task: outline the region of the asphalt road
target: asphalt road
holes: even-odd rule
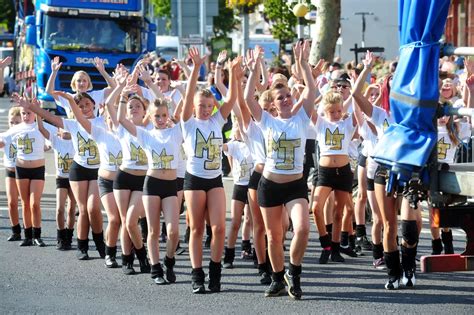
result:
[[[91,243],[90,255],[92,259],[88,261],[76,261],[75,251],[61,252],[55,249],[56,231],[54,209],[54,170],[52,153],[47,153],[46,186],[42,203],[44,240],[48,246],[44,248],[33,247],[19,248],[17,242],[6,242],[10,230],[6,202],[3,165],[0,165],[0,265],[0,312],[5,313],[202,313],[210,314],[235,313],[251,314],[256,313],[290,314],[298,313],[367,313],[371,314],[390,313],[427,313],[474,314],[474,273],[469,272],[426,274],[417,273],[417,288],[387,291],[383,288],[386,278],[385,272],[373,268],[371,252],[357,258],[347,258],[345,264],[317,265],[320,250],[318,238],[314,223],[311,227],[310,241],[303,265],[303,287],[304,295],[302,301],[293,301],[287,296],[266,299],[263,294],[265,287],[260,285],[252,263],[236,258],[235,269],[223,271],[222,284],[223,292],[217,294],[195,295],[191,293],[190,278],[191,269],[187,252],[176,258],[177,284],[157,287],[147,274],[125,276],[120,269],[106,269]],[[419,255],[430,254],[431,246],[428,225],[424,222],[419,249]],[[455,252],[460,252],[464,246],[465,234],[457,228],[454,232]],[[0,99],[0,131],[6,130],[6,99]],[[231,181],[224,180],[228,199],[230,198]],[[209,251],[205,249],[205,266],[209,260]],[[181,232],[184,232],[184,217],[181,217]]]

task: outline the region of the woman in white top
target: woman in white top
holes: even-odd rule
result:
[[[168,127],[171,122],[167,102],[162,99],[156,99],[148,108],[148,112],[155,129],[148,130],[137,126],[125,118],[125,103],[120,103],[119,108],[120,116],[120,124],[133,136],[137,138],[138,142],[146,152],[148,161],[148,169],[144,184],[142,197],[148,224],[148,237],[147,242],[151,264],[151,276],[158,285],[176,282],[176,276],[173,269],[175,262],[174,256],[179,237],[179,211],[177,193],[177,170],[180,157],[181,145],[183,141],[181,129],[179,124]],[[166,224],[167,237],[166,254],[164,261],[166,268],[166,280],[165,280],[163,269],[159,261],[160,213],[163,213]]]
[[[16,168],[16,181],[22,204],[25,233],[25,238],[19,246],[25,246],[36,245],[43,248],[45,245],[41,238],[41,211],[40,202],[44,187],[45,162],[44,153],[45,139],[39,130],[35,120],[36,116],[34,112],[28,108],[31,106],[39,107],[39,103],[36,99],[33,106],[24,98],[14,94],[12,99],[22,107],[21,112],[22,123],[15,126],[7,131],[3,137],[6,141],[16,143],[17,147]]]
[[[258,201],[261,208],[267,234],[269,247],[269,254],[273,269],[271,286],[265,291],[265,296],[278,296],[285,292],[284,278],[289,287],[288,294],[295,299],[300,299],[302,295],[300,283],[301,266],[308,240],[309,232],[309,223],[307,185],[303,177],[303,163],[306,132],[313,111],[315,95],[312,91],[314,87],[314,83],[310,67],[308,63],[310,44],[306,41],[295,45],[294,54],[301,68],[306,87],[296,105],[293,100],[289,89],[284,85],[278,84],[272,89],[273,103],[279,113],[277,118],[262,110],[254,98],[254,91],[256,79],[255,66],[251,70],[245,93],[245,99],[254,118],[264,133],[266,141],[267,155],[263,175],[258,185]],[[282,218],[286,215],[284,208],[288,211],[293,223],[294,235],[290,248],[290,258],[289,271],[285,274],[283,243],[284,232],[282,228]],[[253,56],[258,60],[261,56]]]
[[[10,241],[17,241],[21,240],[21,227],[19,223],[18,202],[19,194],[15,178],[15,163],[17,151],[16,143],[11,141],[5,142],[0,142],[0,148],[4,147],[3,161],[6,173],[5,176],[5,183],[9,217],[11,225],[12,233],[7,240]],[[14,106],[9,109],[8,116],[8,124],[10,128],[21,123],[21,116],[20,107]],[[1,133],[0,138],[2,138]]]
[[[122,222],[123,222],[121,235],[122,249],[122,269],[125,274],[130,275],[135,273],[133,267],[134,251],[137,256],[140,266],[141,273],[150,273],[150,267],[146,251],[138,223],[139,218],[146,217],[142,200],[143,186],[148,165],[146,154],[143,148],[133,136],[118,122],[126,119],[138,127],[152,128],[146,118],[146,110],[148,105],[144,99],[137,95],[128,96],[136,91],[140,88],[135,84],[128,84],[126,80],[121,80],[112,93],[120,95],[121,108],[126,108],[126,112],[122,111],[117,112],[112,98],[108,98],[107,105],[109,113],[114,121],[114,125],[118,124],[117,133],[122,149],[123,156],[122,163],[113,184],[114,195],[118,206]]]
[[[57,242],[56,249],[61,250],[71,250],[73,232],[75,223],[75,214],[76,202],[69,181],[69,173],[70,167],[73,161],[74,151],[74,147],[69,133],[56,127],[38,120],[38,125],[40,130],[44,136],[49,142],[54,151],[56,171],[56,210],[57,238]],[[66,203],[69,199],[67,214],[67,219],[66,226],[64,222],[66,218],[65,213]]]
[[[74,160],[71,166],[69,176],[70,184],[79,208],[79,214],[77,226],[77,236],[78,248],[76,256],[78,260],[88,260],[89,238],[89,227],[91,227],[94,242],[101,258],[105,258],[105,247],[102,228],[103,220],[100,207],[99,195],[97,181],[97,176],[100,160],[97,146],[95,142],[91,139],[89,135],[75,119],[66,119],[56,116],[48,111],[42,109],[38,106],[27,104],[30,109],[52,124],[69,132],[71,135],[75,151]],[[94,101],[87,93],[79,93],[71,99],[78,105],[81,110],[81,114],[86,118],[92,120],[92,124],[101,122],[101,118],[95,118],[94,111]]]
[[[99,105],[104,103],[106,96],[115,88],[115,80],[106,72],[103,60],[97,57],[94,60],[94,64],[109,86],[101,90],[92,90],[93,88],[92,82],[90,76],[84,70],[76,71],[72,77],[70,85],[72,90],[75,94],[80,93],[87,93],[95,102],[94,113],[97,117],[99,109]],[[56,77],[62,64],[60,61],[59,57],[55,56],[51,64],[51,75],[48,80],[46,87],[46,92],[54,97],[55,101],[57,101],[59,106],[63,107],[68,115],[71,113],[68,102],[65,98],[54,94]],[[60,88],[56,89],[60,91]]]
[[[210,90],[195,91],[199,69],[206,57],[200,57],[198,51],[194,46],[189,52],[194,65],[188,84],[184,101],[182,120],[183,135],[185,140],[185,147],[187,159],[187,169],[184,186],[185,196],[190,218],[190,228],[191,232],[189,244],[190,257],[192,266],[192,285],[193,293],[205,293],[204,272],[202,268],[202,239],[207,208],[212,229],[211,258],[209,265],[209,291],[214,292],[219,292],[221,288],[220,280],[221,276],[221,258],[225,241],[225,195],[221,175],[221,163],[223,142],[221,129],[230,113],[236,98],[235,77],[231,76],[231,86],[227,100],[216,113],[212,114],[216,102]],[[240,65],[240,59],[236,59],[232,64],[231,71]]]

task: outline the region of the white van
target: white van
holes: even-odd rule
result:
[[[168,61],[169,61],[173,58],[181,58],[181,54],[179,41],[179,37],[177,36],[156,36],[156,53],[160,56],[164,58]]]

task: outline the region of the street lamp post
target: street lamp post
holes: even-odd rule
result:
[[[362,38],[361,47],[365,47],[365,36],[366,24],[366,20],[365,16],[368,15],[374,15],[374,13],[370,12],[357,12],[353,14],[356,15],[361,15],[362,17]]]
[[[299,40],[303,40],[304,38],[304,17],[309,11],[309,9],[307,5],[302,3],[297,3],[293,8],[293,13],[297,18],[297,35]]]

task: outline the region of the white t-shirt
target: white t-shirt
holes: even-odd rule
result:
[[[3,151],[4,149],[3,160],[4,166],[7,168],[14,168],[16,164],[15,162],[16,160],[17,150],[16,143],[12,142],[12,138],[10,137],[5,138],[5,133],[0,133],[0,139],[3,143],[4,141],[4,146]]]
[[[138,140],[134,137],[121,125],[117,128],[117,134],[121,144],[123,156],[122,165],[123,168],[131,169],[136,170],[148,170],[148,163],[147,156],[143,147],[139,144]],[[144,128],[148,129],[151,128],[147,126]]]
[[[178,164],[177,175],[178,178],[183,178],[185,177],[186,167],[186,154],[182,143],[180,147],[180,152]]]
[[[81,166],[87,168],[94,169],[98,169],[100,165],[100,157],[98,147],[96,143],[77,120],[73,119],[63,119],[63,124],[66,131],[70,132],[74,147],[75,152],[74,157],[74,161]],[[90,119],[92,126],[96,119]]]
[[[16,148],[16,158],[29,161],[34,160],[44,159],[44,153],[45,139],[39,130],[36,122],[29,124],[23,122],[19,124],[12,127],[3,134],[3,138],[5,143],[13,143]]]
[[[232,158],[232,172],[233,180],[234,184],[239,185],[248,185],[250,178],[252,172],[254,167],[253,160],[249,148],[244,142],[232,140],[230,142],[226,143],[227,147],[227,152],[225,151],[223,153]]]
[[[454,163],[456,151],[458,146],[454,144],[451,140],[446,126],[438,126],[438,141],[437,145],[438,155],[438,161],[446,163]],[[459,138],[460,142],[465,139],[471,136],[470,124],[462,121],[459,125],[459,134],[456,136]]]
[[[219,110],[207,120],[202,120],[192,117],[187,122],[181,121],[185,143],[184,147],[187,158],[187,172],[195,176],[207,179],[216,178],[222,174],[221,166],[222,156],[222,144],[223,146],[222,129],[225,121],[220,112]]]
[[[310,120],[303,107],[294,115],[287,119],[275,118],[266,112],[262,112],[261,120],[258,124],[262,130],[266,140],[266,146],[267,152],[265,166],[264,170],[278,174],[297,174],[302,173],[305,149],[306,133]]]
[[[180,125],[178,124],[171,128],[163,129],[157,129],[147,130],[143,128],[137,127],[137,137],[138,143],[144,148],[148,161],[148,169],[177,169],[179,164],[181,147],[183,140],[183,138]]]
[[[251,118],[249,125],[247,129],[244,128],[244,133],[245,141],[251,153],[253,160],[254,164],[264,164],[266,159],[265,139],[262,131]]]
[[[373,123],[377,130],[377,135],[379,139],[380,139],[390,125],[394,123],[394,120],[392,116],[388,114],[387,113],[384,109],[375,106],[373,107],[372,116],[368,120]]]
[[[105,102],[105,89],[101,89],[103,90],[98,90],[88,91],[87,94],[93,99],[95,103],[94,109],[94,113],[97,117],[98,116],[100,105],[100,104]],[[67,115],[68,115],[69,118],[71,113],[72,115],[72,111],[70,107],[69,102],[68,100],[60,96],[59,95],[57,104],[65,109]],[[73,96],[76,94],[67,93]]]
[[[56,175],[58,177],[65,178],[69,178],[69,172],[73,159],[75,153],[73,143],[73,141],[60,138],[57,134],[58,128],[50,124],[43,122],[44,128],[48,130],[49,134],[48,140],[53,148],[55,157]]]
[[[315,127],[320,154],[321,156],[340,155],[349,155],[349,146],[356,128],[353,124],[353,118],[352,114],[348,118],[335,122],[331,122],[325,119],[325,117],[318,117]]]
[[[100,159],[100,168],[109,171],[117,171],[122,162],[123,157],[121,144],[116,134],[110,131],[102,126],[97,124],[93,124],[91,130],[91,137],[97,143],[99,151]]]
[[[183,97],[180,91],[178,90],[170,90],[166,92],[162,92],[163,95],[167,98],[171,98],[172,102],[171,106],[169,109],[170,114],[173,114],[180,101]],[[147,99],[150,103],[154,102],[156,99],[156,97],[152,90],[147,88],[142,87],[142,91],[143,97]]]
[[[367,122],[364,121],[362,125],[358,127],[359,135],[364,139],[363,144],[363,155],[367,157],[372,155],[374,148],[378,141],[378,139],[377,135],[373,133]]]

